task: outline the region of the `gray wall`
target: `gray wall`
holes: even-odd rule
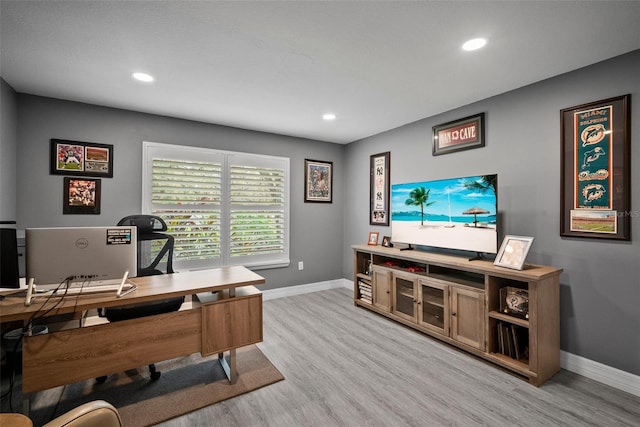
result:
[[[53,226],[82,226],[115,224],[121,217],[141,212],[141,188],[142,140],[150,141],[290,157],[291,182],[290,267],[259,271],[267,280],[264,289],[342,278],[343,176],[344,146],[330,143],[288,137],[147,114],[23,94],[18,94],[17,205],[18,228]],[[49,174],[49,142],[50,138],[57,138],[114,145],[114,178],[102,178],[102,202],[100,215],[62,215],[63,176]],[[303,202],[304,158],[334,162],[334,191],[332,204],[312,204]],[[304,270],[298,271],[298,261],[304,261]]]
[[[630,54],[429,118],[344,146],[237,129],[27,95],[18,94],[17,205],[18,228],[42,226],[112,224],[120,218],[141,209],[141,141],[146,140],[286,156],[291,158],[292,185],[291,192],[291,268],[259,271],[268,279],[265,289],[352,276],[351,244],[365,242],[368,231],[373,229],[390,236],[390,227],[369,227],[369,155],[391,150],[391,182],[395,183],[498,172],[502,233],[529,235],[536,238],[528,261],[564,268],[561,278],[561,346],[563,350],[638,375],[640,371],[640,284],[640,217],[632,217],[632,242],[620,242],[559,238],[559,186],[560,180],[559,109],[628,93],[632,94],[632,199],[632,212],[639,213],[637,192],[640,187],[640,150],[637,145],[640,122],[640,50]],[[115,148],[115,174],[113,179],[103,179],[103,210],[100,216],[61,215],[62,177],[48,175],[49,138],[59,138],[113,144]],[[486,113],[487,147],[436,157],[431,157],[431,126],[483,111]],[[303,158],[333,161],[335,169],[334,204],[303,204]],[[5,106],[7,88],[3,87],[2,119],[12,126],[14,101]],[[305,271],[296,271],[299,260],[305,261]],[[7,179],[3,162],[2,180]]]
[[[556,266],[564,269],[561,279],[561,348],[572,353],[638,375],[640,371],[640,214],[638,191],[640,187],[640,50],[626,55],[423,120],[350,144],[345,156],[345,194],[350,200],[345,206],[344,277],[351,277],[350,245],[365,242],[369,230],[379,230],[381,235],[391,235],[391,227],[373,227],[368,225],[369,155],[385,151],[391,151],[391,184],[498,172],[499,208],[503,234],[534,236],[535,240],[528,261]],[[632,226],[632,242],[621,242],[559,237],[560,167],[560,128],[559,113],[561,109],[629,93],[632,95]],[[431,132],[432,126],[481,112],[486,112],[486,147],[435,157],[431,156]]]
[[[16,155],[18,143],[17,134],[17,96],[13,89],[6,83],[4,79],[0,78],[0,221],[16,221],[16,208],[15,204],[16,194]]]

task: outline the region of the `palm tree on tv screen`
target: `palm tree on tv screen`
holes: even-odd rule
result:
[[[482,175],[479,180],[470,180],[464,183],[465,188],[483,193],[487,192],[490,188],[496,195],[497,193],[497,175]]]
[[[420,206],[421,212],[421,225],[424,225],[424,208],[433,205],[435,201],[430,202],[428,201],[430,194],[431,189],[427,190],[423,187],[419,187],[411,191],[409,195],[410,197],[405,202],[406,205],[416,206]]]

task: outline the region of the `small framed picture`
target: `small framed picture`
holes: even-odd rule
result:
[[[101,179],[77,178],[64,177],[64,184],[63,209],[63,214],[100,214],[101,188]]]
[[[381,244],[385,247],[393,247],[393,245],[391,242],[391,237],[389,236],[384,236]]]
[[[85,176],[113,178],[113,145],[55,139],[50,139],[50,174],[73,176]]]
[[[534,239],[533,237],[507,235],[504,239],[494,262],[494,265],[520,270],[522,270],[525,261]]]
[[[368,239],[368,245],[378,245],[379,233],[380,232],[369,232]]]
[[[333,162],[305,159],[305,183],[304,202],[328,203],[332,203],[332,192]]]

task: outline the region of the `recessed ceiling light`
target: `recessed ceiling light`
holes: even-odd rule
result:
[[[141,72],[134,72],[133,74],[132,72],[132,77],[137,80],[143,82],[152,82],[154,81],[154,77],[149,74]]]
[[[323,120],[328,121],[332,121],[336,119],[336,115],[332,113],[327,113],[322,116]]]
[[[479,49],[485,46],[487,42],[487,40],[483,38],[477,38],[469,40],[462,45],[462,49],[467,51],[471,51]]]

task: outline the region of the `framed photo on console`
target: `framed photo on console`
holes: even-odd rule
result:
[[[494,262],[494,265],[520,270],[522,270],[525,261],[534,239],[533,237],[506,235],[499,250]]]
[[[378,245],[379,233],[380,232],[375,232],[371,231],[373,232],[369,232],[368,239],[368,245],[376,246]]]
[[[87,176],[113,178],[113,145],[55,139],[50,139],[50,174],[74,176]]]
[[[64,177],[64,183],[63,210],[63,214],[100,214],[101,194],[101,179],[79,178]]]
[[[630,154],[630,94],[564,109],[560,111],[561,127],[561,214],[560,235],[568,237],[582,237],[602,239],[630,240],[631,227],[630,218],[632,213],[630,202],[631,189]]]

